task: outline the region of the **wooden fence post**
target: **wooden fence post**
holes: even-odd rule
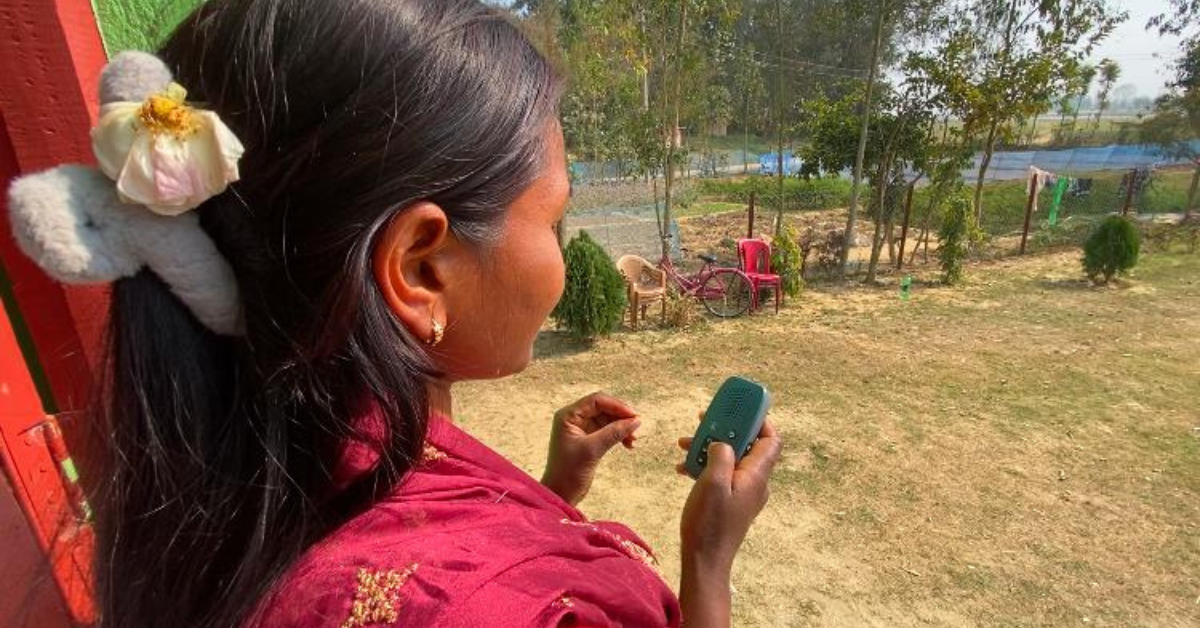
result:
[[[751,191],[749,200],[748,217],[748,224],[747,239],[754,239],[755,214],[755,192]]]
[[[1039,175],[1036,173],[1032,173],[1028,183],[1030,189],[1027,202],[1022,236],[1019,253],[1022,255],[1026,253],[1026,246],[1030,227],[1033,208],[1036,201],[1038,191],[1038,187],[1036,179]]]

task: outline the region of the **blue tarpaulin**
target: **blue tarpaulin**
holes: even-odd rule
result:
[[[760,155],[759,160],[759,173],[763,175],[776,175],[779,163],[778,154],[773,152]],[[783,171],[785,176],[792,176],[798,174],[802,163],[801,159],[790,152],[785,151],[783,154]]]

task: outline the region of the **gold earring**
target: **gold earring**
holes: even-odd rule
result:
[[[442,324],[435,319],[431,318],[432,332],[432,336],[426,340],[426,344],[430,346],[436,346],[442,341],[444,333],[444,328]]]

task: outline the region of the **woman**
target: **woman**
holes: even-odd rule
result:
[[[682,513],[683,576],[678,600],[657,573],[650,549],[623,525],[589,522],[574,506],[587,492],[598,459],[617,442],[632,444],[639,421],[620,400],[595,394],[565,408],[554,417],[550,459],[540,484],[453,425],[452,383],[510,375],[528,365],[537,331],[560,296],[565,272],[553,229],[566,207],[568,191],[562,134],[555,114],[563,81],[504,15],[473,0],[211,0],[181,25],[158,55],[187,96],[174,86],[140,104],[122,104],[117,73],[95,138],[100,166],[116,182],[117,198],[155,211],[154,228],[198,219],[194,247],[148,233],[135,218],[121,214],[145,266],[113,285],[108,368],[100,408],[110,450],[106,493],[97,497],[97,577],[101,627],[631,626],[720,626],[729,624],[729,576],[734,556],[765,496],[780,442],[769,425],[751,454],[736,465],[730,448],[717,444]],[[168,199],[176,184],[193,192],[211,187],[205,178],[161,170],[201,134],[226,158],[225,177],[192,212]],[[207,275],[178,260],[211,249],[221,262]],[[156,131],[153,156],[139,162],[137,142],[119,134]],[[18,240],[47,266],[45,247],[18,224]],[[235,297],[232,310],[212,306],[223,295]],[[25,199],[14,186],[14,207]]]

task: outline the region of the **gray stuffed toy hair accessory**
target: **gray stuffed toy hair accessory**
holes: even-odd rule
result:
[[[240,301],[234,272],[200,224],[197,215],[183,207],[169,215],[142,204],[130,203],[111,178],[97,168],[78,165],[65,165],[17,179],[9,188],[9,204],[13,235],[20,248],[52,277],[65,283],[85,284],[106,283],[136,275],[142,268],[149,267],[207,328],[221,335],[240,335],[243,331]],[[172,75],[159,58],[140,52],[125,52],[114,57],[102,72],[100,92],[103,104],[140,102],[169,88]]]

